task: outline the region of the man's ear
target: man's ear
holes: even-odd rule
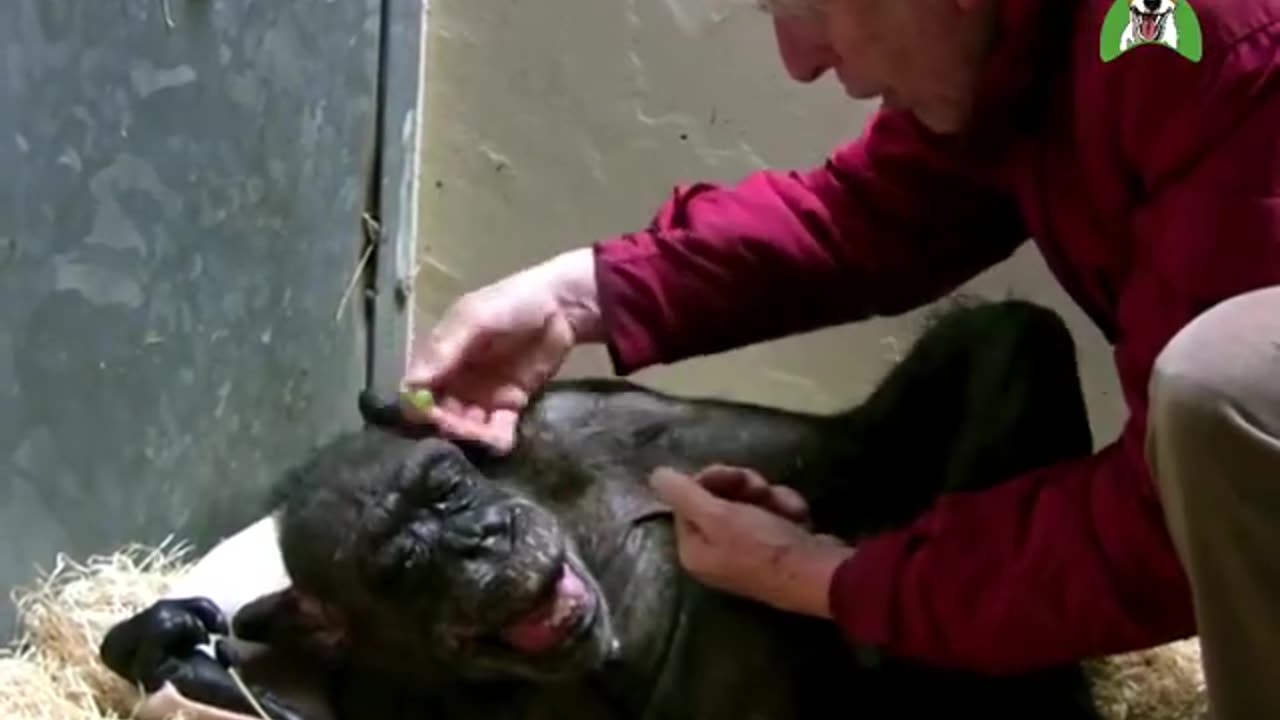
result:
[[[335,609],[290,587],[260,597],[245,605],[233,618],[232,631],[235,636],[248,641],[281,648],[293,649],[330,658],[339,655],[346,636],[347,624],[341,614]]]

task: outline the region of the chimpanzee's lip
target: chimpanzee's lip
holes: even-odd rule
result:
[[[569,562],[561,562],[549,576],[546,589],[539,594],[532,608],[510,623],[497,633],[500,642],[511,649],[527,654],[549,654],[574,644],[591,625],[595,612],[596,599],[588,583]]]

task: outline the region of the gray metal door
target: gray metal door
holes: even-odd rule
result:
[[[28,582],[36,564],[51,568],[58,551],[80,556],[131,541],[156,542],[172,532],[204,545],[263,510],[263,487],[315,442],[357,424],[356,395],[368,383],[395,384],[404,334],[396,283],[407,275],[412,245],[412,169],[421,7],[415,0],[317,0],[303,3],[268,0],[6,0],[0,9],[0,445],[0,586]],[[7,638],[13,611],[6,602],[0,628]]]

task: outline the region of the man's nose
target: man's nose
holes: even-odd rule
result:
[[[819,23],[807,18],[774,18],[775,35],[781,59],[789,75],[798,82],[807,83],[815,81],[836,64],[837,58],[826,39],[825,28]]]

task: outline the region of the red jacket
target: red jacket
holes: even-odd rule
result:
[[[1109,338],[1130,414],[1119,439],[1092,456],[1031,472],[985,493],[952,496],[909,527],[865,543],[837,572],[830,593],[835,619],[850,639],[911,658],[1001,673],[1159,644],[1196,633],[1190,593],[1164,524],[1143,454],[1148,377],[1158,350],[1191,318],[1225,297],[1280,282],[1280,4],[1269,0],[1192,0],[1203,32],[1203,57],[1198,63],[1161,48],[1138,48],[1107,64],[1100,59],[1099,34],[1111,0],[1005,0],[1001,14],[1006,35],[984,83],[976,132],[966,140],[933,138],[907,116],[886,111],[818,168],[755,172],[732,186],[701,183],[678,187],[648,229],[609,239],[594,246],[609,352],[619,373],[877,315],[900,313],[938,298],[1010,254],[1031,236],[1064,287]]]

